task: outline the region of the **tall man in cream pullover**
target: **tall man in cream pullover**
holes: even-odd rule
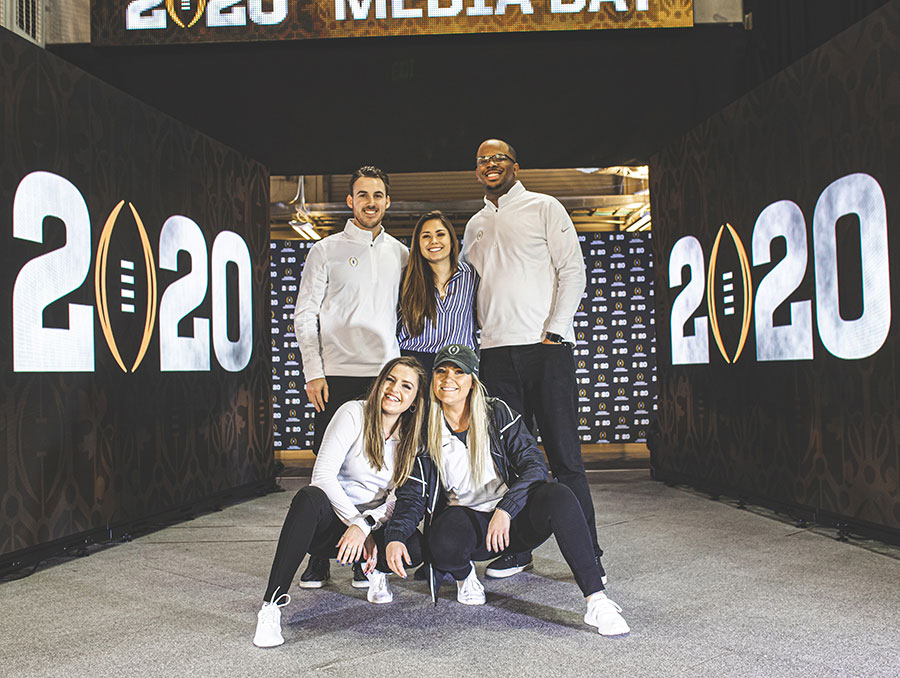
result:
[[[577,390],[572,349],[575,343],[573,320],[585,289],[586,277],[583,258],[574,226],[561,202],[550,196],[527,191],[517,179],[519,167],[514,149],[507,142],[493,139],[481,143],[476,156],[476,177],[485,190],[484,207],[469,220],[465,231],[463,254],[482,277],[477,299],[481,336],[481,375],[489,393],[506,401],[529,422],[536,419],[553,476],[573,490],[584,512],[599,564],[602,553],[597,543],[594,509],[586,477],[577,430]],[[485,574],[495,577],[511,576],[531,566],[531,553],[503,556],[490,564]]]
[[[294,328],[302,358],[307,396],[316,409],[313,451],[317,453],[327,426],[337,409],[347,401],[363,397],[383,365],[399,354],[396,313],[401,273],[408,260],[408,249],[383,229],[382,220],[390,204],[388,176],[382,169],[365,165],[351,176],[347,203],[353,214],[341,232],[324,238],[310,249],[303,269],[294,316]],[[310,564],[301,576],[300,587],[320,587],[328,577],[328,561],[321,563],[310,557]],[[361,572],[355,572],[354,586],[364,587],[369,584]]]

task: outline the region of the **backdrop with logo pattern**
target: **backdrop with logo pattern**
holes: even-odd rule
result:
[[[577,341],[575,357],[579,407],[578,430],[582,443],[645,443],[656,413],[655,320],[653,306],[653,258],[649,232],[635,233],[579,233],[587,274],[587,288],[574,321]],[[275,449],[310,449],[312,445],[314,409],[306,400],[301,358],[293,331],[293,311],[303,264],[312,242],[299,240],[276,240],[271,242],[270,275],[271,283],[272,365]],[[409,237],[400,239],[408,245]]]

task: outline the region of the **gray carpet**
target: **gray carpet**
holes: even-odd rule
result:
[[[0,585],[0,674],[11,676],[396,676],[810,676],[900,676],[900,562],[897,549],[877,544],[840,544],[829,531],[800,529],[785,521],[648,480],[647,471],[590,472],[611,597],[621,605],[633,632],[625,638],[604,639],[582,621],[584,602],[552,538],[535,552],[535,570],[506,580],[486,580],[487,604],[481,608],[458,605],[448,585],[437,608],[431,606],[425,583],[392,579],[394,603],[381,606],[367,604],[364,593],[350,588],[351,570],[332,565],[332,582],[322,591],[291,590],[294,600],[284,611],[285,646],[261,651],[250,643],[280,525],[293,493],[306,479],[283,479],[287,491],[249,501],[80,558],[41,568],[32,576]]]

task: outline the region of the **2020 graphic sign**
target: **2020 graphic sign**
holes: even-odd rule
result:
[[[684,286],[672,302],[670,316],[672,365],[706,364],[710,362],[710,333],[725,363],[735,363],[741,358],[751,327],[754,332],[757,362],[814,359],[814,329],[822,346],[835,357],[846,360],[863,359],[877,353],[887,338],[892,324],[887,213],[883,189],[875,178],[865,173],[853,173],[835,180],[822,191],[814,210],[812,222],[812,257],[807,244],[809,227],[800,206],[789,200],[780,200],[765,207],[756,219],[748,249],[732,224],[722,224],[711,249],[707,271],[703,244],[690,234],[675,242],[669,254],[669,287]],[[857,224],[858,264],[845,267],[849,275],[840,276],[838,225],[848,215]],[[814,298],[793,299],[811,271],[814,278]],[[771,265],[753,291],[753,269]],[[772,252],[778,240],[785,253],[773,266]],[[780,309],[785,321],[775,323]],[[845,303],[846,298],[855,298],[856,303]],[[852,314],[841,308],[854,306]]]
[[[44,310],[86,284],[92,262],[92,226],[86,202],[78,188],[63,176],[39,170],[22,178],[14,196],[12,237],[43,243],[45,219],[56,218],[65,226],[65,246],[37,256],[23,264],[16,277],[12,295],[13,363],[14,372],[92,372],[95,368],[95,309],[109,351],[123,372],[136,372],[145,357],[155,328],[158,332],[159,370],[163,372],[210,371],[211,347],[219,365],[228,372],[239,372],[249,364],[252,353],[252,264],[249,250],[241,235],[224,229],[215,236],[210,254],[201,227],[187,216],[171,215],[161,227],[158,243],[159,269],[178,272],[181,252],[189,258],[190,272],[168,285],[157,302],[157,273],[153,248],[136,206],[127,203],[134,225],[130,239],[122,234],[124,199],[115,205],[104,224],[94,258],[95,306],[73,303],[67,304],[67,327],[46,327]],[[138,309],[143,310],[139,343],[132,348],[128,362],[123,358],[116,327],[137,322]],[[191,316],[211,293],[212,318]],[[131,250],[127,257],[110,257],[111,244],[118,236],[119,252]],[[238,294],[228,295],[228,268],[233,269]],[[237,304],[236,325],[229,333],[229,303]],[[179,332],[179,324],[189,320],[189,332]],[[114,305],[116,323],[110,311],[111,297],[120,300]]]

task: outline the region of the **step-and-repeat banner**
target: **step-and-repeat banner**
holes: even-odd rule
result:
[[[575,319],[576,342],[575,357],[579,407],[578,433],[583,443],[645,443],[656,413],[656,346],[653,292],[653,259],[649,232],[633,233],[579,233],[587,274],[587,287]],[[293,313],[302,268],[312,242],[299,240],[277,240],[271,242],[270,274],[271,282],[272,366],[275,449],[310,449],[312,445],[314,410],[306,398],[301,358],[293,331]],[[410,238],[401,238],[408,246]]]
[[[0,556],[86,532],[123,524],[270,478],[273,474],[268,310],[268,173],[263,167],[108,86],[0,28],[0,289],[0,312],[4,328],[0,342]]]
[[[651,185],[655,231],[657,312],[660,374],[660,441],[651,459],[658,478],[685,480],[755,498],[804,507],[892,529],[900,528],[900,398],[897,384],[900,343],[891,312],[898,302],[897,278],[900,240],[888,223],[900,213],[900,3],[895,1],[795,64],[652,158]]]

